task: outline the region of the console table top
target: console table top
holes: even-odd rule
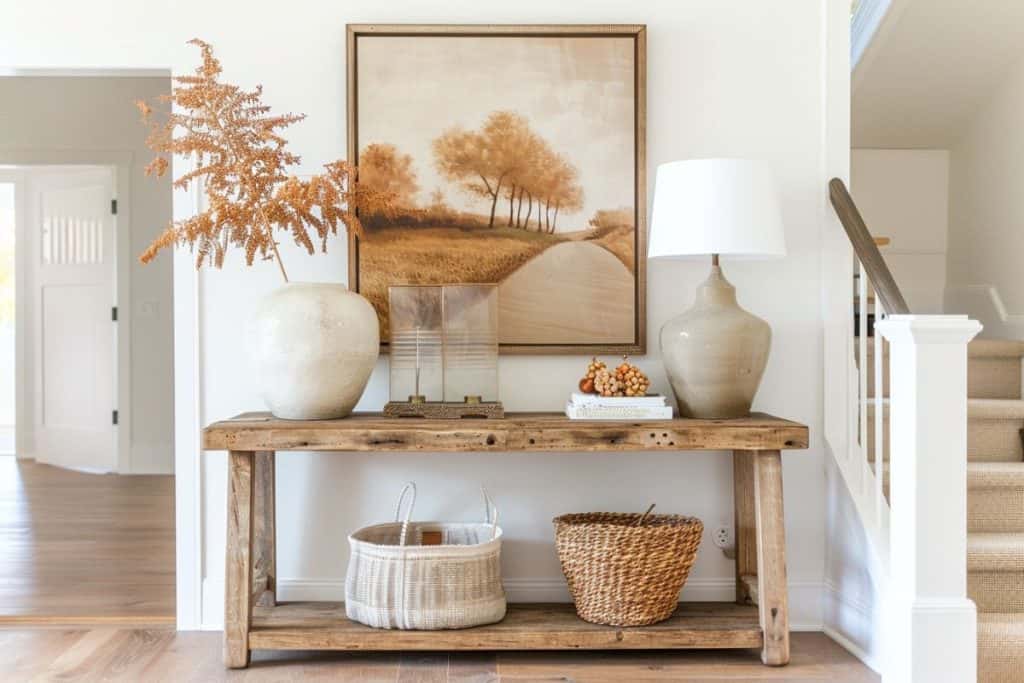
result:
[[[479,452],[525,451],[542,452],[741,450],[769,450],[804,449],[808,448],[808,427],[799,423],[760,413],[737,419],[676,419],[647,421],[571,420],[561,413],[508,413],[504,419],[436,419],[383,417],[380,413],[356,413],[347,418],[334,420],[282,420],[263,412],[251,412],[211,424],[204,430],[203,445],[206,450],[259,451],[282,451],[286,450],[356,452],[376,451]]]

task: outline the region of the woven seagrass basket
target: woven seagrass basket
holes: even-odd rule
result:
[[[677,607],[678,597],[694,561],[703,531],[703,523],[697,518],[674,515],[650,515],[599,512],[562,515],[554,519],[558,554],[579,618],[592,623],[620,626],[635,626],[652,624],[669,618]]]

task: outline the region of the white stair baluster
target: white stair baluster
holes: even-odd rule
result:
[[[874,352],[874,439],[875,509],[876,517],[880,522],[884,517],[887,504],[884,489],[885,470],[884,429],[884,412],[885,406],[884,393],[884,347],[883,338],[876,328],[873,335]],[[874,310],[874,319],[876,327],[883,319],[883,310],[879,299],[876,295]]]

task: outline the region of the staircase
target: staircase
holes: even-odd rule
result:
[[[968,344],[967,517],[967,593],[978,609],[978,681],[985,683],[1005,683],[1024,680],[1024,447],[1024,403],[1021,384],[1024,342],[976,339]],[[884,492],[889,499],[888,426],[888,404],[883,402],[886,414],[883,418],[884,466]],[[869,462],[874,463],[874,405],[872,401],[868,406],[868,440]],[[874,344],[868,344],[868,393],[874,397]],[[883,397],[888,397],[888,348],[883,353]]]

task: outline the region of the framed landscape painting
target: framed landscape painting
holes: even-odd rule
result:
[[[505,353],[645,353],[645,31],[643,26],[462,26],[348,25],[348,155],[358,161],[360,182],[393,193],[398,208],[388,214],[362,215],[364,234],[350,238],[349,283],[377,309],[386,350],[388,286],[402,284],[497,283],[500,349]]]

